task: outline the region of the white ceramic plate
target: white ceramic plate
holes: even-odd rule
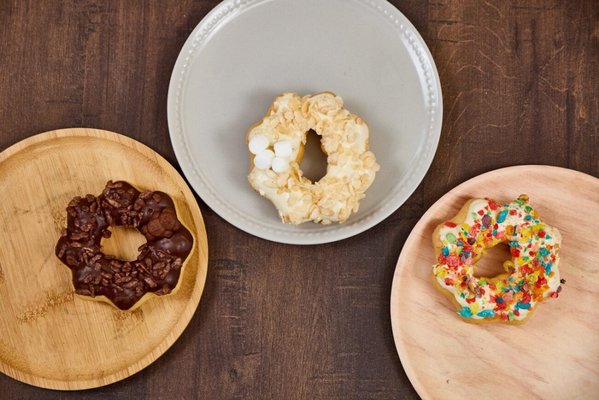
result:
[[[421,182],[432,161],[440,135],[442,115],[441,89],[435,65],[425,43],[410,22],[386,0],[225,0],[209,13],[197,26],[183,47],[173,71],[168,94],[168,116],[171,139],[178,160],[191,185],[208,206],[230,223],[255,236],[282,243],[311,244],[331,242],[355,235],[377,224],[401,206]],[[282,224],[273,205],[253,191],[247,180],[249,162],[245,139],[247,129],[262,118],[275,96],[288,90],[308,95],[331,90],[343,98],[347,109],[367,120],[371,131],[370,146],[382,168],[360,205],[360,210],[345,223],[325,226],[311,223],[296,226]]]

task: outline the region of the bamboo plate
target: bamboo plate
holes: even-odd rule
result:
[[[91,129],[65,129],[41,134],[17,143],[0,154],[0,344],[0,371],[22,382],[46,388],[66,390],[84,389],[106,385],[125,378],[139,371],[157,359],[175,342],[190,321],[199,303],[207,272],[207,241],[202,216],[192,193],[175,169],[159,155],[144,145],[129,138],[110,132]],[[150,300],[133,312],[120,311],[106,304],[84,300],[73,295],[70,270],[54,256],[54,247],[66,222],[66,205],[72,197],[89,193],[99,195],[106,182],[111,179],[128,181],[143,189],[160,189],[172,197],[180,213],[179,217],[196,237],[194,253],[184,270],[182,285],[176,294]],[[113,251],[139,245],[139,237],[127,231],[108,240],[105,246]]]
[[[599,179],[571,170],[545,166],[517,166],[493,171],[471,179],[446,194],[429,209],[414,228],[404,246],[396,267],[391,296],[391,318],[396,347],[407,375],[420,396],[425,399],[486,399],[527,398],[531,399],[596,398],[599,391],[599,276],[597,266],[599,262]],[[561,252],[560,273],[567,281],[558,299],[550,299],[539,306],[536,312],[525,324],[518,326],[495,324],[480,325],[463,322],[457,315],[453,304],[433,287],[431,277],[434,260],[432,233],[436,225],[454,216],[467,199],[474,197],[490,197],[500,201],[514,199],[525,192],[544,221],[560,229],[563,239]],[[496,253],[485,263],[491,269],[493,262],[500,266],[501,255]]]

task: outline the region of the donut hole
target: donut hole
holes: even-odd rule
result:
[[[130,261],[136,260],[139,253],[138,248],[148,240],[136,229],[119,226],[112,226],[109,228],[112,234],[110,238],[102,238],[101,244],[103,253],[107,255],[111,255],[121,260]]]
[[[505,243],[501,243],[493,247],[486,249],[486,254],[481,257],[475,264],[477,267],[474,272],[474,276],[479,278],[484,277],[488,277],[490,278],[507,273],[503,266],[505,262],[512,259],[509,246]]]
[[[304,176],[314,183],[317,182],[327,174],[327,155],[322,151],[320,137],[314,130],[310,129],[307,133],[307,141],[304,148],[304,154],[300,166]]]

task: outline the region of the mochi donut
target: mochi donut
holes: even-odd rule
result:
[[[519,323],[527,319],[539,303],[548,298],[557,298],[566,280],[561,280],[558,267],[561,238],[559,230],[543,222],[528,201],[528,196],[522,194],[517,200],[502,205],[491,199],[473,199],[468,201],[454,218],[437,226],[433,234],[437,262],[433,267],[434,282],[443,293],[448,295],[457,307],[457,314],[467,322],[494,322]],[[485,254],[485,249],[505,242],[509,247],[512,258],[504,262],[503,266],[506,272],[495,277],[474,277],[475,263]]]
[[[122,181],[115,182],[109,181],[100,196],[87,195],[74,197],[67,206],[67,226],[63,231],[55,249],[56,256],[71,269],[73,286],[77,295],[84,299],[104,302],[123,310],[134,310],[152,297],[175,293],[180,286],[182,273],[194,249],[194,238],[189,229],[179,220],[176,207],[171,197],[165,193],[158,191],[140,191],[129,183]],[[101,239],[111,237],[110,226],[123,226],[137,229],[148,240],[139,249],[139,254],[135,260],[122,260],[102,252]]]
[[[277,97],[262,120],[248,130],[246,139],[250,156],[251,166],[248,179],[254,189],[273,203],[284,223],[298,224],[309,221],[324,224],[345,222],[350,215],[358,211],[359,203],[372,183],[379,168],[374,155],[369,149],[369,129],[364,120],[346,110],[342,99],[329,91],[312,96],[301,97],[294,93],[285,93]],[[300,166],[309,130],[314,130],[321,138],[321,148],[327,157],[327,174],[316,183],[303,176]]]

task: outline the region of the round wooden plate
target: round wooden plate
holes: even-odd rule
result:
[[[109,384],[134,374],[161,356],[177,339],[190,321],[199,303],[207,272],[207,239],[202,216],[192,193],[175,169],[157,153],[139,142],[115,133],[92,129],[66,129],[43,133],[16,144],[0,154],[0,371],[22,382],[41,387],[65,390],[85,389]],[[124,312],[103,303],[83,300],[73,294],[70,270],[57,259],[53,251],[62,228],[66,226],[66,205],[75,195],[100,194],[108,180],[126,180],[143,189],[158,189],[170,195],[176,203],[181,219],[195,236],[195,252],[184,270],[182,285],[176,294],[152,299],[133,312]],[[112,248],[130,247],[137,237],[121,235],[108,240]]]
[[[412,231],[399,257],[394,277],[391,299],[391,318],[396,347],[406,373],[420,396],[425,399],[475,399],[537,398],[542,399],[595,398],[599,392],[599,276],[597,269],[599,262],[599,179],[571,170],[545,166],[517,166],[493,171],[471,179],[446,194],[427,211]],[[500,201],[516,199],[521,193],[526,193],[544,221],[559,228],[563,237],[560,266],[561,276],[567,280],[559,299],[550,299],[539,306],[534,315],[523,325],[515,326],[500,324],[471,324],[461,321],[450,301],[433,287],[431,277],[434,260],[432,233],[437,225],[454,216],[469,198],[490,197]],[[501,257],[496,254],[494,261],[498,263]]]

